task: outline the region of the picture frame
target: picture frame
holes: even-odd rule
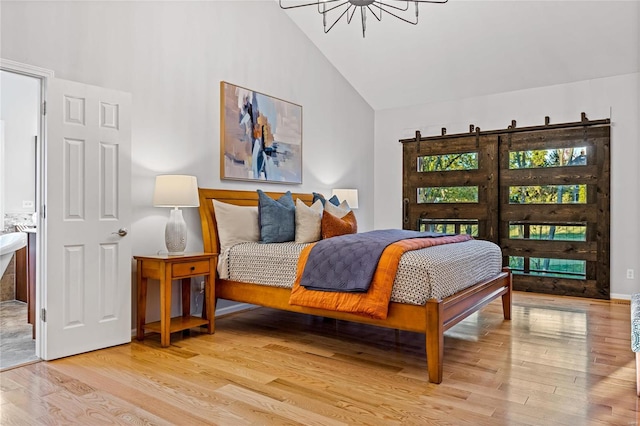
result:
[[[221,134],[220,139],[220,179],[268,182],[287,184],[302,184],[302,106],[249,89],[226,82],[221,80],[220,85]]]

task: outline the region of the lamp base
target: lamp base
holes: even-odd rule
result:
[[[169,255],[183,255],[186,247],[187,239],[187,227],[180,209],[174,208],[170,213],[170,217],[165,228],[165,244]]]

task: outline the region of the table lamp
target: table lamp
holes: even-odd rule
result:
[[[180,207],[199,207],[199,201],[197,181],[196,176],[180,175],[159,175],[156,178],[153,202],[154,207],[172,207],[169,219],[165,228],[165,243],[169,255],[183,255],[186,247],[187,239],[187,227],[182,214]]]

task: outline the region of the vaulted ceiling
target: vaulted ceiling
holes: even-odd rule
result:
[[[419,23],[415,27],[384,14],[381,23],[369,15],[367,20],[366,35],[363,39],[359,10],[349,25],[343,18],[328,34],[323,33],[322,17],[313,6],[284,11],[375,110],[422,104],[632,73],[640,71],[640,38],[639,34],[640,2],[636,0],[618,1],[520,1],[449,0],[447,4],[421,4]]]

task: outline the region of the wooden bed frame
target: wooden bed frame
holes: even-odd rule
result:
[[[511,320],[511,303],[512,285],[511,272],[507,267],[494,278],[477,284],[442,300],[430,299],[422,306],[391,302],[386,320],[373,319],[358,315],[292,305],[288,304],[291,289],[224,280],[216,277],[214,289],[216,301],[219,298],[277,309],[344,320],[396,329],[423,333],[426,337],[426,353],[429,381],[433,383],[441,383],[443,376],[443,362],[444,332],[498,297],[502,297],[503,312],[506,320]],[[219,244],[216,221],[212,199],[235,205],[258,206],[258,196],[256,191],[220,190],[199,188],[200,208],[204,252],[219,253]],[[308,204],[312,204],[312,194],[293,194],[293,199],[298,198]],[[284,193],[268,192],[271,197],[277,198]]]

